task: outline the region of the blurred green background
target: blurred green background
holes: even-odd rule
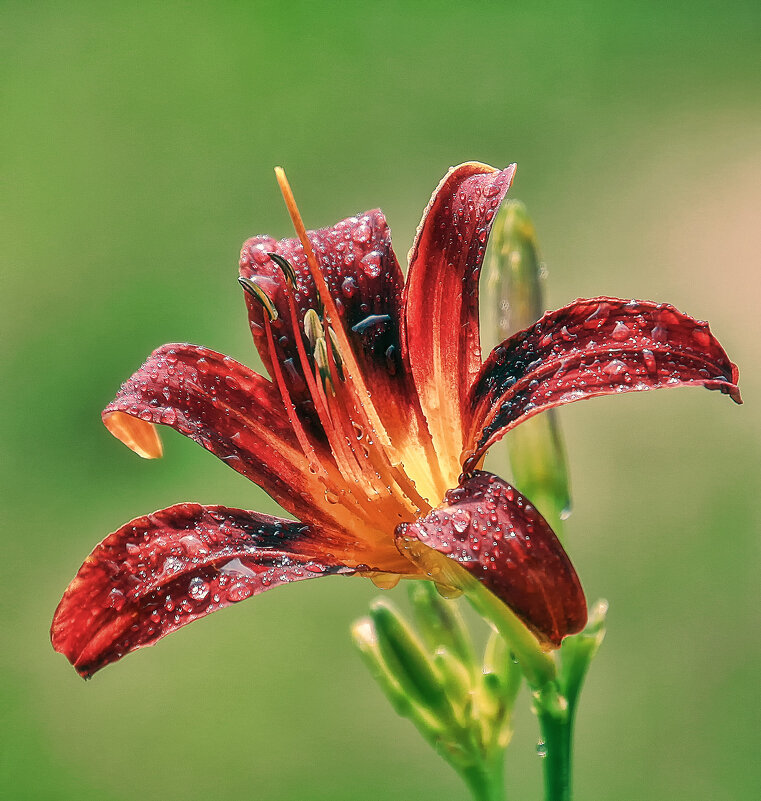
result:
[[[749,797],[759,785],[759,573],[761,257],[761,5],[753,2],[525,3],[148,2],[116,3],[2,2],[2,160],[5,179],[2,258],[3,513],[0,794],[10,799],[155,800],[465,798],[465,790],[405,721],[397,720],[353,652],[346,629],[377,592],[369,582],[337,578],[279,589],[204,620],[83,683],[48,643],[49,620],[65,586],[96,541],[131,517],[186,499],[275,511],[262,491],[174,432],[165,434],[166,458],[143,462],[106,433],[98,413],[153,348],[167,341],[199,342],[257,366],[235,275],[239,245],[252,233],[290,234],[271,168],[285,164],[308,225],[316,228],[375,205],[385,209],[402,259],[430,193],[449,165],[471,159],[520,167],[512,195],[525,201],[535,220],[549,271],[549,305],[599,293],[669,301],[711,325],[740,368],[745,407],[708,391],[644,393],[574,405],[561,412],[571,463],[575,511],[568,525],[569,547],[589,596],[611,600],[609,635],[590,676],[578,723],[577,798],[728,800]],[[536,721],[524,711],[506,764],[512,799],[540,799]]]

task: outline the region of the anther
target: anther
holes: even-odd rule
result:
[[[324,386],[329,387],[334,392],[333,382],[331,376],[327,346],[324,338],[320,335],[317,339],[314,345],[314,359],[320,373]]]
[[[329,326],[328,328],[328,332],[332,354],[334,360],[340,377],[343,380],[342,360],[338,346],[337,336],[333,328]]]
[[[266,312],[270,321],[278,320],[278,312],[273,302],[260,286],[250,279],[240,276],[238,280],[243,289],[252,297],[256,299],[262,306]]]
[[[288,260],[276,253],[271,252],[267,254],[274,263],[281,269],[285,276],[286,280],[291,287],[295,287],[297,278],[295,270]]]
[[[310,308],[307,311],[304,317],[304,330],[311,347],[314,348],[317,340],[323,336],[323,326],[318,314],[315,310]]]

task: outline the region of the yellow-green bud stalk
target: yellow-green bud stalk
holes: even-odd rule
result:
[[[484,337],[484,350],[495,346],[516,332],[533,325],[544,311],[543,284],[543,271],[539,258],[534,227],[522,202],[511,200],[504,205],[495,221],[485,273],[482,309],[482,330]],[[550,410],[523,422],[504,437],[515,486],[532,501],[560,537],[563,522],[570,512],[570,493],[564,448],[555,411]]]

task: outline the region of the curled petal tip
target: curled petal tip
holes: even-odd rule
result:
[[[161,458],[163,454],[163,446],[159,435],[154,425],[150,422],[129,415],[120,411],[103,411],[102,420],[109,432],[137,454],[143,458],[150,459]]]

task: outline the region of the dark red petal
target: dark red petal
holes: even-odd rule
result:
[[[492,474],[478,471],[464,481],[461,486],[448,492],[443,503],[423,518],[397,528],[397,535],[404,537],[415,537],[428,546],[458,562],[516,613],[540,639],[558,647],[565,636],[579,631],[584,627],[587,617],[586,601],[576,572],[557,538],[543,518],[524,496],[508,484]]]
[[[404,399],[408,404],[410,394],[401,357],[399,337],[403,277],[391,243],[391,234],[383,213],[377,209],[344,220],[329,228],[307,232],[359,364],[368,382],[387,396],[392,405]],[[309,309],[319,310],[321,306],[316,288],[308,267],[302,246],[298,239],[275,240],[269,237],[257,236],[243,244],[240,262],[240,275],[258,283],[273,301],[280,317],[273,324],[278,360],[287,367],[284,373],[290,393],[300,410],[311,401],[298,357],[295,336],[304,337],[304,316]],[[296,302],[299,330],[294,332],[286,294],[286,283],[282,271],[268,256],[269,251],[287,258],[295,270],[297,282]],[[252,332],[261,356],[269,368],[271,360],[262,324],[262,307],[255,299],[246,296]],[[400,390],[407,397],[399,398]]]
[[[325,500],[325,486],[307,469],[307,463],[287,416],[279,392],[269,381],[231,358],[198,346],[170,343],[154,351],[145,363],[122,387],[116,397],[103,412],[104,422],[112,433],[143,456],[161,455],[147,450],[143,443],[150,440],[153,424],[167,425],[194,440],[261,487],[291,513],[308,522],[332,521],[339,510]],[[315,439],[312,443],[325,466],[333,463],[328,447]]]
[[[405,294],[405,345],[424,412],[427,416],[437,450],[456,463],[464,442],[464,433],[460,422],[467,407],[467,393],[481,366],[478,306],[478,281],[488,238],[495,214],[512,181],[515,164],[501,172],[482,164],[468,163],[453,169],[438,186],[425,212],[410,254],[409,272]]]
[[[737,369],[704,322],[697,321],[666,304],[601,297],[577,302],[547,314],[533,326],[514,335],[492,351],[472,389],[471,404],[473,411],[472,441],[476,452],[465,463],[473,466],[489,446],[520,421],[546,409],[595,396],[676,386],[694,385],[721,390],[740,404]]]
[[[352,547],[338,535],[329,535],[302,524],[242,510],[183,503],[134,520],[107,537],[86,560],[60,601],[50,630],[54,650],[64,654],[84,678],[131,651],[156,643],[159,639],[198,618],[276,586],[298,580],[332,574],[355,572],[340,560]]]

